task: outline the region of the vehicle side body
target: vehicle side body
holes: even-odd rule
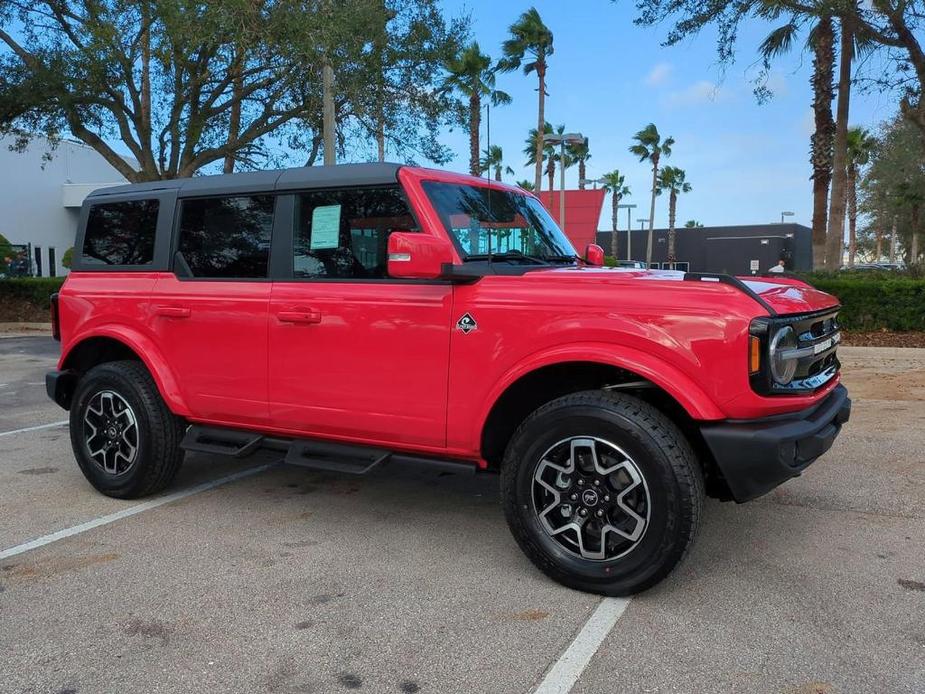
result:
[[[788,316],[834,321],[837,300],[799,281],[785,278],[724,281],[672,272],[593,267],[581,263],[536,268],[488,262],[477,277],[318,279],[295,278],[292,268],[295,196],[304,191],[397,184],[411,207],[418,233],[446,246],[452,266],[465,263],[421,184],[427,180],[515,191],[504,184],[433,170],[387,165],[339,166],[335,175],[314,168],[170,181],[97,191],[85,201],[80,228],[84,230],[92,205],[139,198],[159,200],[154,260],[146,267],[99,267],[78,258],[56,301],[63,353],[49,392],[65,408],[79,376],[107,359],[137,359],[146,366],[171,412],[191,423],[289,437],[369,446],[405,454],[467,462],[497,470],[513,432],[530,413],[553,398],[593,388],[632,393],[662,411],[685,432],[700,457],[711,493],[743,501],[762,493],[805,466],[792,458],[760,485],[729,484],[731,460],[718,460],[714,436],[737,424],[759,421],[744,437],[753,442],[765,429],[802,422],[843,390],[836,367],[820,386],[793,394],[761,394],[752,384],[747,360],[756,320]],[[181,203],[221,193],[272,195],[274,215],[267,277],[240,279],[186,277],[177,265],[177,223]],[[847,415],[846,396],[838,397],[835,431],[824,431],[818,449],[825,451]],[[468,314],[475,328],[462,330],[460,320]],[[835,341],[821,354],[834,360]]]

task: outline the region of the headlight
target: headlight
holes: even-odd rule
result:
[[[788,359],[782,358],[783,352],[797,348],[798,342],[796,334],[792,327],[786,326],[777,331],[773,336],[770,342],[769,353],[769,359],[771,374],[775,382],[781,385],[787,385],[793,380],[797,367],[797,360],[792,358]]]

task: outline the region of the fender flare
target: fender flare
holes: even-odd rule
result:
[[[188,417],[191,413],[182,395],[178,380],[154,340],[138,330],[129,326],[108,324],[79,334],[69,341],[66,351],[63,351],[59,363],[63,366],[68,358],[77,347],[89,339],[98,338],[108,338],[121,343],[138,356],[151,374],[161,396],[174,414]]]
[[[477,420],[478,428],[473,439],[479,442],[490,414],[498,400],[516,381],[532,372],[547,366],[569,362],[599,363],[627,370],[649,380],[668,394],[695,420],[719,420],[727,417],[709,395],[692,379],[676,367],[649,353],[633,348],[607,343],[571,343],[536,352],[522,359],[499,379],[490,391]]]

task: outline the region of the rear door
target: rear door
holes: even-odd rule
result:
[[[271,297],[269,327],[269,388],[270,412],[274,425],[314,435],[435,448],[444,447],[452,287],[448,283],[392,280],[386,275],[387,241],[389,231],[416,227],[405,198],[397,186],[308,191],[289,196],[291,240],[280,244],[288,251],[282,256]]]
[[[262,425],[267,423],[267,325],[270,291],[269,258],[276,197],[270,193],[184,198],[178,201],[173,272],[160,276],[151,295],[151,324],[169,364],[175,371],[185,401],[196,419],[233,425]]]

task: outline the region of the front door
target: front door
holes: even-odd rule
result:
[[[285,279],[274,281],[270,303],[269,330],[269,388],[270,414],[275,426],[324,437],[362,439],[372,443],[433,447],[445,446],[447,379],[452,288],[449,284],[390,280],[386,274],[386,240],[392,229],[411,229],[416,225],[398,186],[300,193],[294,196],[291,252]]]
[[[268,418],[267,395],[267,323],[271,284],[268,278],[269,251],[274,212],[274,196],[269,194],[179,199],[179,235],[173,273],[159,276],[152,293],[150,325],[179,384],[182,395],[194,418],[232,425],[266,425]]]

